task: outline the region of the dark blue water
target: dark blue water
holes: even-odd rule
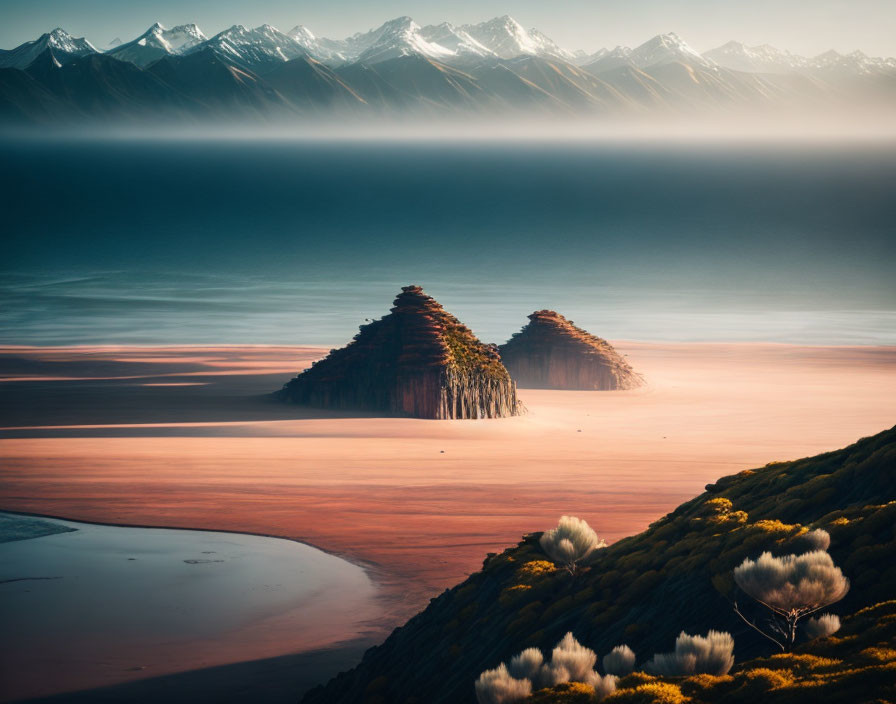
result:
[[[420,283],[486,340],[501,341],[523,324],[525,315],[537,308],[554,307],[601,336],[632,339],[767,340],[818,343],[896,343],[896,149],[891,145],[838,146],[530,144],[383,142],[331,143],[240,141],[25,141],[0,143],[4,255],[0,270],[0,342],[17,344],[226,342],[336,344],[348,338],[364,318],[384,314],[400,284]]]

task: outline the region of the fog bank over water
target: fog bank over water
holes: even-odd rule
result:
[[[201,120],[166,119],[163,114],[144,118],[75,120],[51,125],[0,125],[0,142],[143,142],[308,143],[421,143],[433,146],[446,143],[533,145],[573,143],[625,148],[647,146],[666,149],[681,143],[715,149],[746,143],[768,146],[783,143],[794,149],[822,146],[828,148],[859,143],[896,145],[896,126],[893,105],[858,103],[771,110],[767,108],[710,109],[681,111],[656,109],[625,114],[579,115],[538,111],[502,111],[422,110],[408,109],[385,114],[357,115],[335,112],[300,116],[273,113],[265,117],[204,116]]]
[[[603,337],[645,340],[759,340],[821,344],[896,344],[896,286],[893,282],[896,150],[892,142],[632,141],[522,142],[390,140],[161,139],[135,140],[119,135],[107,138],[2,141],[6,258],[0,269],[0,342],[5,344],[172,343],[342,344],[364,319],[384,315],[400,285],[418,282],[487,341],[503,342],[535,308],[555,308]]]

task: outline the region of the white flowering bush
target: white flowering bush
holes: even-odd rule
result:
[[[614,692],[615,692],[617,684],[617,677],[611,674],[602,676],[593,670],[586,675],[586,678],[582,681],[594,689],[594,701],[600,701]]]
[[[617,678],[611,674],[602,676],[594,669],[597,659],[595,652],[579,643],[571,632],[566,634],[552,651],[550,660],[546,661],[542,652],[536,648],[528,648],[512,658],[508,664],[501,664],[497,669],[484,671],[474,685],[479,704],[508,704],[521,701],[527,697],[535,690],[569,682],[581,682],[594,688],[594,701],[600,701],[615,690]]]
[[[826,531],[822,529],[816,529],[806,533],[799,537],[800,544],[808,551],[827,551],[831,541],[830,534]]]
[[[475,683],[475,693],[479,704],[511,704],[522,701],[532,694],[532,682],[527,679],[518,679],[511,676],[506,666],[502,663],[498,668],[484,671]]]
[[[543,654],[540,649],[532,647],[525,650],[513,657],[508,665],[508,670],[513,677],[520,679],[528,679],[532,681],[537,680],[540,675],[544,661]]]
[[[841,622],[838,616],[831,614],[824,614],[818,617],[811,617],[806,620],[803,627],[807,637],[811,640],[827,637],[837,632],[841,626]]]
[[[571,574],[575,574],[578,565],[589,556],[595,550],[606,546],[606,542],[599,538],[595,531],[584,520],[569,516],[562,516],[556,528],[546,531],[540,539],[540,546],[552,561],[565,567]]]
[[[566,682],[585,682],[588,675],[592,672],[597,660],[596,653],[582,645],[574,638],[573,634],[569,631],[553,650],[550,663],[546,665],[548,672],[547,680],[550,685],[554,685]]]
[[[636,659],[635,653],[626,645],[620,645],[615,647],[607,654],[602,659],[603,670],[608,674],[623,677],[633,672]]]
[[[688,676],[696,674],[708,674],[717,676],[726,675],[734,663],[733,647],[734,639],[729,633],[710,630],[706,636],[693,636],[683,632],[677,637],[674,652],[657,654],[644,666],[648,673],[659,676]]]

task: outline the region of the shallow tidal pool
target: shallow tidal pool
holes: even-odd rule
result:
[[[104,526],[0,514],[0,673],[4,682],[3,700],[81,689],[144,677],[319,648],[358,637],[377,614],[376,589],[364,569],[313,547],[289,540],[219,532]],[[64,532],[47,534],[52,527]]]

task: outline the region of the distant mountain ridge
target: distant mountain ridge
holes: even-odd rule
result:
[[[121,117],[148,117],[160,90],[165,97],[160,106],[178,105],[177,113],[190,120],[231,119],[226,96],[213,96],[215,81],[202,87],[194,79],[201,63],[213,74],[224,63],[233,69],[247,88],[239,104],[257,117],[267,119],[328,110],[432,113],[463,112],[591,115],[616,117],[667,112],[680,115],[725,109],[748,110],[801,106],[815,110],[872,104],[890,111],[896,103],[896,59],[829,52],[809,59],[768,46],[750,47],[735,41],[701,54],[675,33],[661,34],[634,48],[618,47],[589,54],[565,49],[536,29],[526,29],[509,15],[459,27],[448,22],[424,26],[403,15],[368,31],[342,39],[320,38],[302,24],[285,33],[268,24],[251,29],[237,24],[209,38],[194,23],[168,28],[156,23],[134,40],[118,43],[104,52],[58,28],[14,49],[0,52],[0,120],[19,122],[93,120],[101,114],[112,119],[114,111],[92,109],[70,82],[77,71],[65,70],[54,76],[50,66],[86,65],[126,75],[127,69],[86,59],[101,56],[148,72],[165,85],[153,88],[153,99],[129,90],[100,101],[105,106],[118,102]],[[332,90],[319,91],[325,82],[341,96],[333,101]],[[194,78],[176,75],[180,69],[193,73]],[[97,75],[97,84],[112,85]],[[135,79],[134,89],[148,81]]]
[[[591,54],[562,47],[536,28],[526,29],[512,17],[507,15],[475,24],[457,25],[447,22],[422,27],[406,16],[394,18],[373,29],[342,39],[318,37],[305,25],[297,25],[286,34],[267,24],[253,29],[236,25],[208,39],[195,24],[186,24],[167,29],[158,22],[132,41],[113,40],[106,51],[118,58],[145,66],[144,54],[138,51],[131,55],[125,48],[146,47],[174,55],[200,49],[202,43],[218,46],[227,41],[240,45],[251,43],[288,61],[301,51],[324,63],[374,62],[413,53],[447,61],[489,56],[508,59],[523,55],[548,57],[585,65],[607,58],[626,60],[640,68],[674,57],[735,70],[758,73],[816,69],[846,63],[868,71],[896,69],[896,58],[872,58],[857,50],[847,55],[829,51],[814,57],[804,57],[767,45],[750,47],[735,40],[701,54],[673,32],[656,36],[634,48],[619,46],[613,49],[601,49]],[[83,38],[77,39],[58,28],[36,40],[7,51],[0,50],[0,67],[27,67],[25,52],[30,48],[34,59],[48,44],[59,52],[67,44],[69,54],[101,53]]]

